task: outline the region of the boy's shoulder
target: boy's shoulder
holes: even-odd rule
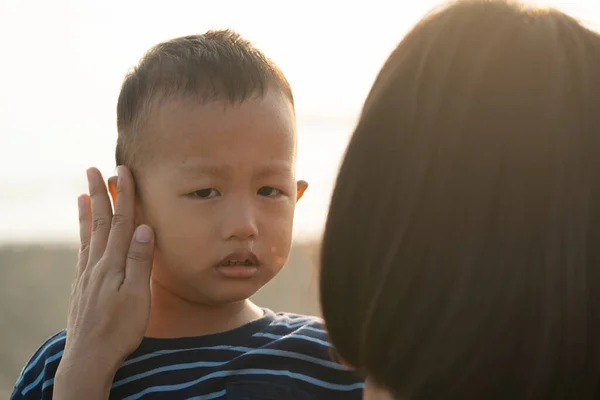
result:
[[[54,381],[54,377],[64,350],[66,338],[66,331],[62,330],[51,337],[40,346],[30,359],[23,369],[14,387],[11,400],[28,399],[52,399],[52,386]]]
[[[310,327],[320,329],[322,332],[324,328],[324,322],[322,318],[315,316],[284,312],[273,312],[269,309],[265,309],[265,315],[271,317],[271,327],[280,327],[287,328],[291,330],[296,330],[303,327]]]
[[[280,312],[271,314],[272,318],[270,323],[244,340],[249,350],[238,360],[242,368],[252,365],[260,365],[262,376],[257,376],[258,380],[264,379],[288,388],[296,390],[295,394],[287,393],[286,398],[334,399],[338,398],[351,399],[362,399],[363,381],[336,360],[334,349],[330,342],[322,319],[314,316]],[[305,393],[304,397],[298,393]]]
[[[253,337],[260,337],[271,338],[276,342],[283,341],[287,344],[293,346],[293,343],[303,343],[303,348],[328,349],[327,354],[332,353],[328,350],[333,348],[329,341],[327,333],[322,319],[314,316],[304,315],[282,312],[271,313],[272,318],[270,323],[261,331],[253,335]],[[267,315],[270,311],[266,309]],[[269,342],[264,344],[271,345]]]

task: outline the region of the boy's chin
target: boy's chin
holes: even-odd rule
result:
[[[162,287],[168,290],[159,290],[156,294],[160,296],[169,292],[174,296],[196,305],[216,307],[247,300],[253,296],[263,287],[268,284],[282,269],[284,265],[268,266],[263,265],[252,273],[237,267],[223,267],[227,271],[221,272],[217,270],[208,271],[204,270],[194,271],[174,271],[155,267],[154,272],[159,272],[154,280],[159,283],[158,287]]]
[[[247,282],[237,282],[233,284],[216,285],[200,292],[195,293],[195,302],[213,306],[222,306],[247,300],[265,285],[259,285],[255,282],[245,281]]]
[[[234,291],[220,294],[218,297],[213,299],[214,303],[219,305],[223,305],[240,302],[244,301],[252,297],[258,290],[247,291],[243,291]]]

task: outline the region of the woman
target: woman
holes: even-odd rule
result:
[[[394,399],[591,399],[600,395],[600,57],[600,37],[558,11],[533,9],[497,1],[468,1],[455,4],[422,20],[393,52],[375,82],[347,150],[332,199],[322,247],[320,287],[323,312],[329,334],[341,358],[367,375],[367,387],[383,389]]]
[[[330,336],[341,359],[367,376],[365,399],[596,399],[600,374],[600,102],[600,37],[558,11],[540,11],[502,2],[468,1],[456,3],[425,18],[406,36],[384,66],[368,98],[339,173],[323,240],[320,283],[322,306]],[[75,284],[70,320],[71,338],[55,382],[55,399],[106,397],[114,369],[143,333],[143,318],[136,319],[141,327],[132,327],[131,310],[111,307],[111,295],[101,283],[103,274],[94,274],[91,280]],[[134,249],[142,271],[149,271],[151,244]],[[75,350],[93,347],[101,362],[93,363]],[[104,332],[99,325],[122,327],[123,332]]]

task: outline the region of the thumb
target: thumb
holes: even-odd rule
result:
[[[141,290],[139,291],[149,290],[149,284],[154,254],[154,235],[152,229],[146,225],[139,225],[135,231],[132,239],[127,257],[125,278],[123,285],[134,291]]]

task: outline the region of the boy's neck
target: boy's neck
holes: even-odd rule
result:
[[[171,292],[159,283],[151,279],[151,286],[152,294],[150,318],[145,336],[156,338],[171,338],[201,336],[225,332],[244,325],[263,316],[263,310],[248,300],[217,306],[202,305],[189,302]]]

